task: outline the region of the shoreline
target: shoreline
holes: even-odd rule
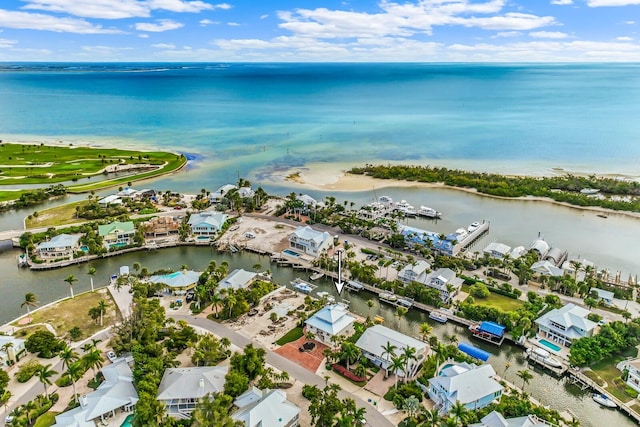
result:
[[[459,191],[478,196],[507,201],[527,201],[548,203],[573,209],[577,211],[626,216],[632,218],[640,219],[640,212],[620,211],[596,206],[579,206],[564,202],[559,202],[550,198],[534,196],[511,197],[499,196],[481,193],[473,188],[456,187],[440,183],[432,183],[391,179],[380,179],[365,175],[352,174],[344,170],[334,170],[327,174],[326,171],[314,169],[309,165],[305,168],[292,168],[280,174],[273,175],[274,179],[279,179],[293,186],[326,192],[330,191],[345,192],[358,192],[388,188],[435,188]],[[563,170],[563,174],[568,172]]]

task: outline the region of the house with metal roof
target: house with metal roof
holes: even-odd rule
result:
[[[262,391],[254,387],[236,398],[234,405],[240,409],[231,416],[235,420],[243,422],[246,427],[263,427],[270,426],[297,427],[299,424],[299,418],[300,408],[287,400],[286,392],[282,390],[272,390],[266,389]]]
[[[321,309],[305,321],[307,331],[314,333],[317,340],[326,344],[331,345],[331,337],[337,335],[341,335],[345,336],[353,332],[353,325],[356,320],[354,316],[350,314],[345,304],[336,303],[327,305]]]
[[[424,283],[425,285],[436,289],[440,292],[440,296],[443,302],[449,302],[453,296],[455,296],[460,289],[464,281],[464,280],[456,276],[456,272],[448,268],[441,268],[434,271],[427,276]]]
[[[242,198],[250,198],[254,196],[255,195],[255,191],[250,187],[239,187],[237,191],[238,195]]]
[[[532,264],[530,268],[532,272],[548,276],[554,276],[558,277],[564,275],[564,269],[557,267],[551,262],[547,260],[538,261]]]
[[[512,418],[506,418],[500,413],[496,411],[493,411],[482,418],[480,423],[469,424],[469,427],[548,427],[552,425],[540,419],[534,415],[530,415]]]
[[[225,382],[225,377],[229,370],[229,366],[209,366],[205,367],[171,368],[166,369],[158,388],[158,393],[157,400],[164,404],[167,415],[177,418],[189,418],[201,398],[210,393],[218,393],[223,391]]]
[[[510,255],[511,247],[505,244],[496,242],[492,242],[482,251],[486,254],[492,257],[499,259],[504,259],[505,257]]]
[[[552,310],[534,321],[538,326],[538,333],[544,337],[565,346],[570,346],[572,341],[580,338],[592,336],[597,324],[586,317],[591,313],[587,309],[577,306],[573,303],[569,303],[561,308]]]
[[[112,364],[101,369],[105,379],[95,391],[79,398],[80,406],[56,416],[56,422],[55,427],[95,427],[94,420],[98,419],[103,420],[105,415],[114,416],[117,410],[131,411],[138,400],[138,395],[133,385],[133,375],[126,359],[118,359]]]
[[[296,251],[315,257],[319,256],[323,251],[327,250],[333,241],[333,237],[327,232],[322,232],[315,230],[309,226],[299,227],[289,236],[290,248]]]
[[[390,365],[391,356],[401,356],[404,348],[411,347],[416,349],[416,360],[410,360],[407,373],[400,371],[395,372],[396,375],[401,376],[413,377],[417,372],[426,357],[428,348],[428,344],[394,330],[378,324],[366,329],[355,345],[362,350],[362,355],[366,357],[376,365],[386,370]],[[395,348],[391,355],[387,354],[384,349],[389,344]]]
[[[175,294],[182,294],[186,291],[192,289],[197,285],[199,278],[202,273],[191,270],[184,270],[167,274],[150,276],[149,280],[150,282],[164,284],[168,290]]]
[[[38,257],[43,260],[66,259],[73,259],[75,253],[79,250],[80,246],[79,243],[80,235],[61,234],[54,237],[48,241],[39,243],[35,249]]]
[[[215,236],[222,229],[228,218],[226,214],[219,212],[208,212],[195,213],[190,216],[188,223],[193,234],[197,236]]]
[[[494,401],[500,399],[504,387],[493,378],[496,374],[492,366],[488,364],[478,366],[466,363],[447,362],[444,368],[438,372],[437,376],[428,380],[429,384],[428,392],[430,399],[434,401],[435,407],[441,415],[447,414],[458,401],[469,410],[475,411],[487,406]]]
[[[123,222],[115,221],[105,225],[98,225],[98,233],[103,239],[104,244],[108,248],[115,246],[122,246],[129,245],[132,243],[135,232],[135,227],[132,221]]]
[[[123,204],[122,198],[116,195],[109,195],[103,198],[102,198],[98,201],[98,205],[103,208],[105,208],[111,206],[118,206]]]
[[[398,279],[406,284],[412,282],[419,282],[424,283],[425,278],[428,273],[431,266],[426,260],[420,260],[413,264],[410,263],[404,266],[398,273]]]
[[[257,273],[249,271],[242,269],[235,269],[228,275],[219,282],[219,289],[231,289],[235,290],[249,287],[256,279],[258,275]]]
[[[609,291],[602,289],[593,287],[590,289],[590,293],[595,293],[597,296],[597,300],[602,302],[607,305],[612,305],[613,303],[614,295],[615,297],[614,292]]]
[[[232,184],[225,184],[210,194],[210,201],[213,203],[217,203],[219,202],[227,195],[229,191],[237,189],[237,186]]]

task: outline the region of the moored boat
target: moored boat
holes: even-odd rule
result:
[[[616,408],[618,405],[614,402],[607,396],[605,394],[595,393],[593,394],[592,395],[592,399],[596,402],[605,407],[610,408]]]
[[[543,349],[535,347],[537,348],[527,350],[528,356],[538,362],[553,368],[562,368],[562,363],[558,360],[551,356],[549,352]]]
[[[322,278],[324,275],[325,274],[321,272],[318,272],[311,274],[309,278],[313,281]]]
[[[446,323],[448,319],[447,315],[442,311],[440,310],[434,310],[430,312],[429,317],[431,319],[437,321],[441,323]]]
[[[20,254],[17,258],[17,266],[23,268],[28,266],[28,262],[26,254]]]
[[[351,280],[350,282],[349,280],[345,286],[346,290],[358,292],[364,288],[364,285],[356,281]]]
[[[395,303],[398,299],[398,298],[395,294],[386,292],[384,292],[379,294],[379,299],[386,302]]]
[[[419,209],[416,211],[417,215],[429,218],[439,218],[441,217],[441,213],[432,208],[422,205],[421,205]]]
[[[474,221],[476,222],[471,223],[467,229],[468,233],[472,233],[477,230],[480,226],[481,225],[480,222]]]
[[[308,283],[299,278],[297,278],[291,282],[292,287],[296,290],[300,292],[308,294],[309,293],[314,290],[317,286]]]

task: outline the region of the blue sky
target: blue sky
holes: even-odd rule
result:
[[[365,0],[345,1],[323,0],[115,0],[1,0],[0,5],[0,61],[344,61],[493,62],[640,61],[640,0]]]

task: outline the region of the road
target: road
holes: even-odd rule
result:
[[[226,337],[235,345],[242,348],[249,344],[266,349],[266,362],[273,366],[279,370],[288,372],[291,378],[295,379],[305,384],[315,385],[319,387],[324,387],[325,383],[325,379],[309,371],[276,353],[257,344],[250,339],[230,329],[223,325],[205,318],[185,315],[174,315],[172,316],[176,321],[183,320],[193,325],[207,330],[220,337]],[[385,416],[371,405],[365,402],[357,396],[343,390],[338,395],[343,399],[348,397],[354,400],[357,406],[365,408],[366,412],[367,425],[378,427],[390,427],[395,426]]]

